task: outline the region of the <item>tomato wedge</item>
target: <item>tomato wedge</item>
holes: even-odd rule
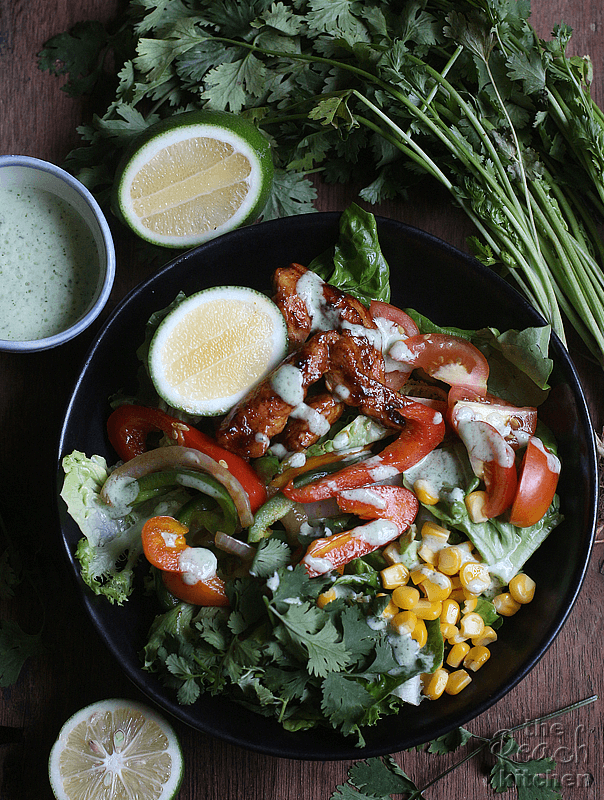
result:
[[[209,436],[195,428],[167,414],[159,409],[137,405],[123,404],[114,410],[107,420],[107,429],[109,440],[119,456],[125,462],[148,450],[146,438],[153,432],[162,432],[176,444],[198,450],[226,466],[233,476],[240,482],[250,501],[253,513],[266,501],[267,494],[265,486],[249,463],[239,456],[221,447]]]
[[[396,324],[407,337],[414,336],[419,334],[419,329],[412,317],[397,307],[382,301],[371,300],[369,310],[373,319],[385,319]]]
[[[535,432],[537,423],[537,409],[533,407],[517,407],[488,394],[483,398],[469,399],[460,399],[455,401],[450,409],[449,420],[453,428],[457,430],[459,422],[463,420],[482,420],[489,423],[501,433],[507,443],[515,450],[525,445]]]
[[[515,496],[517,484],[517,476],[514,451],[495,428],[483,420],[465,420],[458,423],[458,433],[466,447],[474,474],[485,482],[486,498],[483,513],[489,519],[499,516],[511,506]]]
[[[389,352],[390,357],[414,368],[421,368],[432,377],[453,386],[471,387],[481,396],[486,394],[489,365],[483,354],[473,345],[465,339],[447,334],[432,333],[415,335],[393,345]]]
[[[517,491],[510,512],[510,523],[520,527],[528,527],[537,523],[547,511],[554,497],[559,479],[560,467],[559,459],[545,447],[539,438],[533,436],[529,441],[521,464]]]

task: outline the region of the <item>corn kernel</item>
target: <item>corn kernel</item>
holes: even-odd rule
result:
[[[455,632],[447,637],[448,643],[453,646],[460,643],[464,643],[468,637],[463,636],[457,626],[452,626],[455,628]]]
[[[489,587],[491,580],[488,569],[484,564],[473,561],[467,561],[462,566],[459,573],[461,583],[463,587],[473,594],[479,595]]]
[[[484,515],[484,506],[486,502],[486,492],[478,490],[467,495],[464,500],[470,519],[475,523],[485,522],[488,518]]]
[[[503,616],[512,616],[520,609],[520,605],[512,596],[509,592],[503,592],[493,598],[493,604],[497,613]]]
[[[425,544],[422,544],[418,550],[418,555],[422,560],[428,564],[432,565],[436,565],[438,556],[436,552]]]
[[[394,541],[387,545],[382,552],[383,557],[389,565],[400,563],[402,559],[400,551],[399,541]]]
[[[441,633],[444,640],[448,640],[450,637],[454,636],[459,632],[455,624],[449,623],[445,623],[441,622],[440,625]]]
[[[448,598],[452,590],[452,584],[450,578],[446,575],[435,570],[420,586],[430,601],[443,601]]]
[[[409,585],[401,586],[394,589],[392,596],[393,601],[398,608],[411,610],[420,601],[420,593],[418,589]]]
[[[337,598],[337,594],[336,590],[332,587],[319,595],[316,601],[317,606],[322,609],[328,604]]]
[[[462,604],[467,598],[463,587],[454,587],[449,597],[450,599],[455,600],[458,604]]]
[[[478,601],[477,596],[470,593],[466,592],[466,599],[463,606],[462,613],[470,613],[475,611]]]
[[[452,647],[449,652],[446,659],[446,663],[453,668],[458,668],[471,648],[466,642],[459,642]]]
[[[411,611],[407,610],[398,612],[390,621],[391,627],[399,634],[407,633],[412,634],[418,622],[416,615]]]
[[[484,630],[485,625],[484,621],[480,615],[474,612],[462,615],[459,626],[461,635],[467,638],[480,635]]]
[[[450,673],[445,690],[447,694],[455,695],[462,691],[471,681],[472,679],[468,672],[462,668],[452,673]]]
[[[440,545],[444,545],[448,540],[450,533],[450,531],[443,527],[432,521],[427,521],[422,525],[421,536],[425,539],[429,537],[434,538]]]
[[[387,605],[382,612],[381,616],[386,619],[391,619],[399,612],[399,608],[391,599]]]
[[[513,598],[518,603],[523,604],[530,603],[534,597],[536,586],[536,582],[527,575],[523,573],[519,573],[510,580],[509,587],[509,591]]]
[[[385,568],[380,572],[383,588],[388,589],[394,589],[407,583],[409,579],[409,569],[402,563],[396,563]]]
[[[427,629],[425,623],[423,619],[418,618],[416,625],[412,633],[411,632],[411,637],[417,642],[420,648],[426,644],[427,640]]]
[[[442,623],[448,623],[454,625],[456,625],[459,619],[460,613],[460,607],[457,602],[449,597],[443,601],[442,609],[440,619]]]
[[[423,693],[429,700],[435,700],[441,697],[444,692],[448,682],[449,674],[447,670],[441,667],[434,672],[433,674],[428,676],[423,688]]]
[[[426,505],[435,505],[439,500],[438,494],[430,483],[425,479],[417,479],[413,485],[413,491],[420,502]]]
[[[455,546],[448,546],[441,549],[438,553],[438,569],[445,574],[452,576],[457,574],[462,565],[462,555],[460,550]]]
[[[473,646],[468,652],[463,662],[464,669],[465,668],[475,672],[483,666],[487,662],[490,657],[490,652],[486,646]]]
[[[413,613],[415,613],[418,619],[427,620],[433,620],[438,619],[442,611],[442,602],[438,601],[433,602],[425,598],[421,598],[413,608]]]
[[[410,580],[416,585],[421,584],[429,576],[432,571],[434,571],[434,567],[429,564],[425,564],[420,567],[413,569],[410,573]]]
[[[495,630],[490,626],[485,626],[483,631],[480,635],[472,637],[471,641],[473,645],[478,646],[486,646],[492,643],[498,639],[497,634]]]

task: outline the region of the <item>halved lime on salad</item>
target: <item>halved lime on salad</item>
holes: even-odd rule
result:
[[[195,246],[219,235],[257,219],[265,205],[272,185],[273,167],[269,143],[255,125],[245,118],[222,111],[194,111],[178,114],[149,127],[126,153],[117,171],[114,184],[113,209],[141,238],[161,246],[182,248]]]
[[[96,702],[78,711],[65,722],[51,750],[49,761],[49,777],[52,790],[57,800],[122,800],[127,797],[136,800],[168,800],[176,796],[180,788],[183,772],[183,756],[179,741],[173,728],[163,717],[147,706],[130,700],[108,699]]]
[[[287,327],[283,316],[278,308],[268,297],[250,287],[220,286],[198,292],[184,300],[166,315],[151,340],[148,359],[149,372],[157,392],[171,407],[199,416],[211,416],[224,413],[246,394],[249,389],[281,361],[287,351]]]

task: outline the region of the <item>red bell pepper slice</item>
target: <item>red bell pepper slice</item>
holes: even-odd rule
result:
[[[558,482],[560,470],[560,463],[557,457],[547,449],[538,437],[532,437],[527,446],[520,469],[517,491],[510,512],[510,522],[520,527],[528,527],[537,523],[544,515],[551,504],[555,494]]]
[[[162,571],[162,580],[167,589],[177,598],[193,605],[214,606],[228,606],[229,602],[226,594],[224,581],[217,574],[191,584],[184,580],[180,564],[180,557],[189,547],[186,540],[187,527],[174,518],[167,516],[157,516],[148,520],[143,527],[141,536],[145,556],[150,563]]]
[[[234,477],[239,481],[249,498],[253,514],[267,499],[266,487],[248,462],[239,456],[221,447],[208,435],[158,409],[138,405],[124,404],[114,410],[107,421],[107,430],[110,443],[123,461],[127,461],[147,451],[147,438],[151,432],[162,432],[176,444],[196,449],[226,466]]]
[[[333,497],[343,490],[356,488],[376,483],[399,474],[419,461],[435,448],[444,439],[445,425],[442,415],[420,402],[409,402],[401,413],[406,416],[406,424],[397,439],[383,450],[380,454],[372,456],[360,463],[351,465],[331,475],[304,486],[295,487],[295,479],[289,481],[282,489],[284,496],[298,502],[312,502]]]
[[[302,560],[310,578],[331,570],[340,568],[354,559],[369,554],[396,538],[408,528],[415,518],[419,507],[418,501],[413,493],[402,487],[380,485],[343,492],[337,496],[337,502],[341,510],[355,514],[363,519],[372,519],[380,522],[357,527],[345,532],[318,539],[312,542]]]
[[[514,451],[495,428],[483,420],[465,420],[458,424],[458,433],[466,447],[474,474],[485,482],[486,498],[483,513],[489,519],[499,516],[511,506],[516,492],[517,476]]]

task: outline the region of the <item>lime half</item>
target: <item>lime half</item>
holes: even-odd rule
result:
[[[151,340],[148,359],[149,371],[156,390],[169,406],[195,415],[210,416],[225,413],[283,359],[287,351],[287,330],[285,320],[277,306],[265,295],[249,287],[219,286],[199,292],[185,299],[164,318]]]
[[[97,702],[78,711],[64,724],[51,750],[49,761],[49,778],[56,800],[168,800],[178,794],[183,774],[183,758],[181,748],[175,732],[165,719],[148,707],[130,700],[109,699]]]
[[[213,111],[193,111],[175,115],[149,127],[126,153],[115,175],[113,206],[117,213],[140,237],[161,246],[183,248],[197,245],[228,231],[257,219],[265,205],[272,185],[273,169],[269,143],[256,126],[246,119],[227,112]]]

